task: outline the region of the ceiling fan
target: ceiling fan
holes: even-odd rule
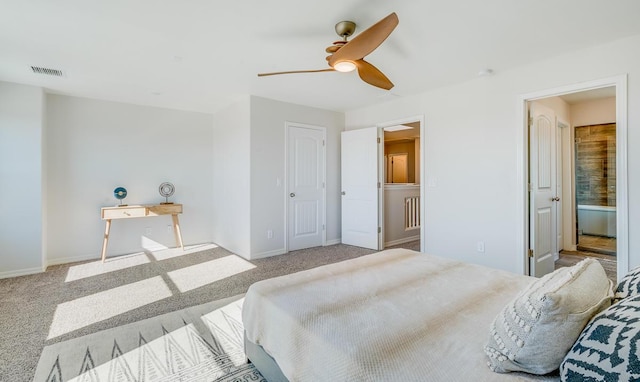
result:
[[[326,57],[330,68],[315,70],[304,70],[264,73],[257,74],[261,77],[274,75],[298,73],[331,72],[329,71],[349,72],[357,69],[359,75],[362,80],[369,84],[389,91],[394,85],[382,72],[363,58],[375,50],[391,33],[399,23],[398,17],[394,12],[379,21],[350,40],[346,39],[355,32],[356,24],[351,21],[342,21],[336,24],[335,28],[336,32],[343,40],[335,42],[325,50],[331,54]]]

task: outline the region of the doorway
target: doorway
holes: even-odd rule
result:
[[[408,176],[409,172],[408,167],[408,153],[396,153],[386,155],[387,159],[385,162],[386,164],[386,168],[385,183],[408,183]],[[385,147],[386,145],[386,139],[385,141]]]
[[[576,251],[578,246],[577,223],[578,219],[577,188],[578,180],[574,177],[575,149],[574,145],[575,133],[573,127],[581,124],[576,117],[571,120],[571,105],[600,98],[613,97],[610,101],[615,107],[616,136],[610,143],[616,148],[612,160],[615,164],[615,194],[613,198],[617,207],[615,230],[617,260],[616,269],[618,275],[628,273],[628,245],[626,157],[626,75],[539,92],[522,96],[522,114],[524,121],[522,157],[523,163],[523,197],[522,240],[525,257],[523,264],[523,273],[540,276],[549,270],[545,265],[541,271],[536,270],[537,260],[546,255],[545,250],[549,247],[555,259],[563,251]],[[545,210],[550,218],[545,221],[557,223],[557,229],[553,231],[545,224],[540,225],[533,217],[536,203],[532,196],[536,191],[536,166],[542,167],[548,163],[552,170],[545,179],[553,180],[553,176],[558,175],[557,184],[558,188],[553,188],[551,198],[563,201]],[[565,106],[556,110],[560,116],[553,116],[549,126],[548,135],[543,135],[551,143],[542,151],[538,150],[529,133],[530,120],[529,113],[532,103],[538,103],[547,106],[558,104],[560,99]],[[541,161],[536,158],[541,152],[549,157]],[[548,242],[541,243],[539,238],[548,236]],[[554,138],[558,141],[558,145],[554,146]],[[601,175],[603,169],[600,161]]]
[[[342,189],[341,193],[342,217],[342,243],[377,250],[392,246],[410,248],[424,252],[425,244],[423,188],[419,179],[424,179],[425,166],[421,165],[424,151],[424,116],[417,116],[380,124],[374,127],[343,131],[341,135],[341,177]],[[413,158],[405,148],[401,153],[407,153],[407,183],[386,183],[389,151],[385,154],[384,141],[387,133],[401,134],[400,130],[413,130],[412,148],[414,153]],[[388,229],[384,217],[390,215],[385,208],[391,204],[384,202],[390,193],[385,191],[389,185],[400,188],[412,188],[417,194],[410,198],[401,197],[399,206],[402,210],[400,226],[394,223],[393,227],[399,227],[405,236],[398,238],[396,242],[385,240]]]
[[[383,152],[385,160],[383,193],[383,214],[384,218],[382,228],[384,248],[401,245],[408,245],[412,248],[420,248],[420,229],[422,225],[420,212],[421,198],[420,174],[421,152],[420,148],[421,138],[421,121],[414,121],[401,124],[383,127]]]

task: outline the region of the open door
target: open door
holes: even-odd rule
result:
[[[560,199],[556,194],[556,151],[555,147],[556,133],[556,119],[555,114],[552,110],[537,103],[530,103],[529,142],[529,215],[530,223],[529,227],[530,271],[531,276],[540,277],[555,270],[555,250],[557,237],[556,216],[557,203]]]
[[[379,162],[380,133],[377,127],[342,132],[341,141],[341,162],[342,206],[342,243],[376,250],[380,249],[380,232],[379,199],[380,195]]]

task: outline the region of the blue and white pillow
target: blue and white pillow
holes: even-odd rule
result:
[[[640,294],[640,266],[631,271],[622,279],[618,285],[614,295],[614,301],[618,301],[628,297],[633,296]]]
[[[640,294],[625,299],[598,314],[585,328],[572,348],[567,354],[560,367],[561,380],[566,382],[583,381],[635,381],[640,380]]]

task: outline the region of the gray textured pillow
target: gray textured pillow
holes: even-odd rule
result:
[[[557,270],[535,281],[523,291],[498,314],[490,328],[490,337],[484,351],[489,357],[488,364],[491,370],[501,373],[513,371],[520,371],[535,374],[546,374],[557,369],[565,356],[591,318],[596,314],[610,306],[613,295],[612,284],[600,263],[593,259],[585,259],[574,266]]]

